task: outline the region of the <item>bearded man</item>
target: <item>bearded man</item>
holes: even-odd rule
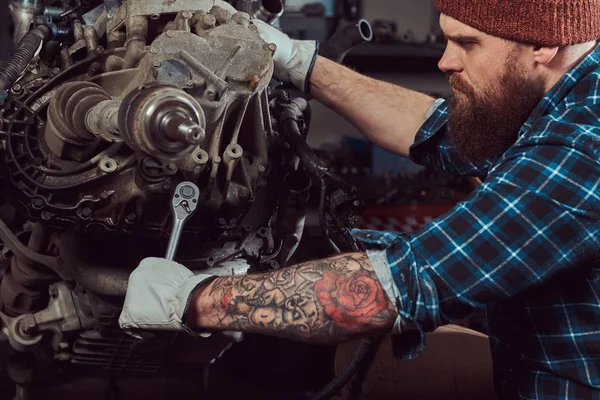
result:
[[[215,277],[195,275],[182,265],[160,259],[145,259],[132,275],[120,324],[125,329],[232,330],[274,335],[318,343],[341,343],[360,337],[387,333],[359,395],[368,398],[491,398],[489,348],[493,359],[494,394],[501,399],[600,399],[600,131],[600,0],[435,0],[448,45],[438,67],[447,74],[455,94],[450,102],[372,79],[318,56],[316,42],[292,40],[271,26],[254,21],[266,42],[277,44],[275,76],[298,86],[351,121],[375,144],[424,165],[450,173],[483,177],[483,182],[465,201],[412,236],[392,232],[354,231],[354,235],[367,249],[366,253],[345,254],[262,275]],[[490,347],[481,335],[451,327],[442,327],[482,309],[486,309]]]

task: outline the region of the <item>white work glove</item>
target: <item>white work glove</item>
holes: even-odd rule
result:
[[[195,275],[191,270],[176,262],[158,258],[145,258],[130,276],[123,309],[119,319],[119,326],[134,336],[140,337],[134,333],[138,330],[185,331],[191,334],[206,337],[210,336],[210,333],[197,333],[187,326],[184,319],[196,288],[204,283],[208,283],[215,276],[208,274]]]
[[[251,21],[258,27],[258,32],[265,42],[270,43],[274,43],[277,47],[273,58],[275,65],[274,77],[284,82],[290,82],[295,85],[298,89],[308,93],[310,89],[310,77],[318,52],[318,42],[313,40],[294,40],[278,29],[260,20],[255,19]]]

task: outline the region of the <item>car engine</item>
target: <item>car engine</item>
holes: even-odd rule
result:
[[[262,41],[253,22],[252,6],[243,12],[216,5],[214,0],[118,0],[72,1],[12,0],[10,6],[17,49],[0,74],[0,177],[2,184],[0,215],[0,238],[3,243],[0,289],[0,325],[13,348],[59,366],[62,372],[104,371],[119,375],[182,374],[187,363],[208,365],[242,335],[215,334],[202,340],[166,332],[154,332],[138,340],[121,331],[117,324],[130,273],[145,256],[164,257],[172,225],[170,205],[174,189],[182,182],[193,182],[199,189],[196,214],[185,224],[175,259],[195,271],[208,271],[223,275],[272,270],[285,266],[301,239],[312,177],[299,167],[301,157],[279,131],[282,103],[291,101],[285,91],[272,87],[274,45]],[[257,7],[266,20],[280,14],[280,9]],[[351,198],[340,196],[337,205],[357,202]]]

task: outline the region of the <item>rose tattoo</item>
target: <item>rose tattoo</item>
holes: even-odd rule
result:
[[[315,290],[319,301],[325,308],[325,313],[335,321],[339,326],[350,329],[355,328],[357,325],[366,324],[376,315],[387,308],[387,302],[383,292],[375,280],[365,271],[361,271],[352,275],[340,275],[330,272],[323,273],[323,279],[315,283]]]

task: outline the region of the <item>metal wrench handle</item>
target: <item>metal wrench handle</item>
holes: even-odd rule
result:
[[[168,260],[173,260],[177,249],[184,226],[188,219],[193,215],[196,210],[200,193],[199,189],[193,182],[186,181],[179,184],[176,188],[172,198],[171,208],[173,219],[173,226],[165,258]]]

